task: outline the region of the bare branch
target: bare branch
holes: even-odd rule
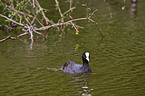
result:
[[[78,31],[75,25],[71,22],[71,23],[75,29],[76,31],[77,33]]]
[[[59,6],[59,2],[56,0],[55,0],[57,9],[58,9],[61,17],[63,17],[63,15]]]
[[[13,23],[23,27],[22,31],[24,31],[25,32],[17,36],[18,37],[23,36],[29,33],[31,41],[31,46],[32,46],[34,41],[33,39],[34,35],[33,33],[39,34],[40,35],[44,38],[46,39],[47,37],[47,33],[45,37],[40,31],[52,28],[56,28],[58,30],[62,30],[60,31],[64,33],[64,29],[69,25],[77,31],[75,32],[79,32],[78,28],[84,28],[75,24],[74,25],[74,21],[87,20],[89,20],[94,23],[96,22],[92,19],[91,18],[94,14],[94,13],[98,11],[98,9],[94,10],[89,16],[85,16],[84,18],[79,18],[73,19],[73,16],[72,18],[71,14],[76,7],[73,7],[72,4],[72,0],[68,0],[69,2],[69,9],[62,13],[62,11],[59,4],[58,0],[55,0],[56,6],[56,7],[58,10],[60,17],[60,19],[58,19],[57,23],[54,23],[50,18],[46,17],[45,12],[47,9],[42,8],[39,3],[38,0],[29,0],[25,2],[24,0],[22,0],[13,0],[8,3],[10,4],[6,4],[7,11],[2,14],[0,14],[0,17],[2,17]],[[67,21],[65,17],[63,17],[67,14],[69,14],[68,19],[67,17]],[[16,2],[16,4],[20,5],[20,7],[16,6],[15,7],[14,1]],[[9,37],[9,36],[4,39],[5,40],[11,37]],[[8,14],[8,16],[2,15],[4,14]],[[11,26],[7,26],[7,28],[11,28]],[[99,28],[98,31],[100,32]],[[28,6],[30,8],[27,8]],[[26,5],[27,7],[25,7]],[[41,11],[41,15],[40,13]]]
[[[43,30],[48,29],[52,27],[55,27],[60,25],[69,24],[70,26],[69,22],[70,23],[74,21],[85,20],[88,18],[76,18],[78,19],[74,19],[63,23],[58,23],[48,26],[37,28],[33,28],[36,30]]]
[[[64,20],[63,15],[59,6],[59,2],[56,0],[55,0],[57,9],[59,10],[59,13],[61,17],[61,22],[64,23]],[[62,27],[62,26],[61,25],[61,27]]]
[[[23,26],[26,26],[24,24],[20,23],[17,22],[1,14],[0,15],[0,16],[5,18],[10,21],[16,24]]]
[[[28,34],[28,32],[24,32],[26,33],[23,33],[17,36],[18,39],[21,35],[22,36]]]
[[[98,9],[97,9],[95,10],[94,10],[90,16],[89,17],[89,18],[93,16],[96,11],[97,13]]]
[[[30,17],[34,17],[32,15],[19,11],[15,9],[12,9],[15,11],[23,15],[29,16]]]
[[[71,8],[65,12],[64,11],[63,16],[74,9],[76,8],[74,7],[72,8]]]
[[[11,35],[10,35],[5,38],[1,40],[0,41],[1,42],[2,42],[10,38],[13,39],[17,39],[15,37],[11,37]]]
[[[41,12],[43,16],[46,21],[47,26],[49,21],[49,23],[52,23],[52,21],[51,21],[46,17],[44,11],[43,13],[43,8],[42,8],[37,0],[35,0],[37,5],[41,11]]]

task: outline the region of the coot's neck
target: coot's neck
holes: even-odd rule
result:
[[[89,65],[89,63],[86,59],[84,60],[83,61],[83,67],[82,67],[85,72],[92,72]]]
[[[88,65],[90,63],[85,59],[83,59],[83,65]]]

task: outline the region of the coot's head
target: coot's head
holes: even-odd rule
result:
[[[83,63],[87,63],[88,65],[90,57],[89,55],[89,52],[84,52],[82,55],[82,57]]]

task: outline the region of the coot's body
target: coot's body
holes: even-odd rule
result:
[[[63,72],[72,73],[70,74],[79,73],[87,73],[92,72],[89,66],[89,53],[88,52],[84,52],[82,55],[83,64],[78,64],[70,60],[67,61],[62,67],[63,68],[61,68]]]

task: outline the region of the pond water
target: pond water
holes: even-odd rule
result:
[[[79,35],[75,35],[75,30],[68,27],[67,34],[63,34],[60,38],[54,31],[50,32],[47,40],[43,41],[40,39],[35,40],[34,44],[32,48],[30,48],[30,40],[26,39],[24,40],[25,36],[20,39],[14,40],[8,40],[0,43],[0,92],[1,96],[67,96],[131,96],[145,96],[145,7],[145,0],[139,0],[135,12],[131,11],[134,8],[131,4],[130,0],[123,2],[123,0],[120,1],[116,0],[111,1],[103,0],[80,0],[74,1],[76,6],[78,6],[78,10],[74,11],[75,17],[79,15],[85,15],[83,8],[79,7],[81,4],[86,2],[87,6],[96,9],[100,10],[95,14],[94,19],[98,24],[98,28],[102,30],[103,38],[102,38],[95,25],[86,21],[77,22],[86,29],[80,29]],[[84,51],[90,52],[90,66],[93,72],[88,74],[70,74],[64,73],[60,71],[54,70],[50,70],[51,68],[58,69],[68,60],[74,61],[78,63],[82,63],[82,59],[81,56]],[[54,11],[55,6],[53,6],[53,2],[47,2],[44,0],[40,2],[45,6],[52,4],[50,8]],[[57,14],[51,11],[49,13]],[[55,19],[54,15],[51,16]],[[61,3],[63,9],[63,4]]]

